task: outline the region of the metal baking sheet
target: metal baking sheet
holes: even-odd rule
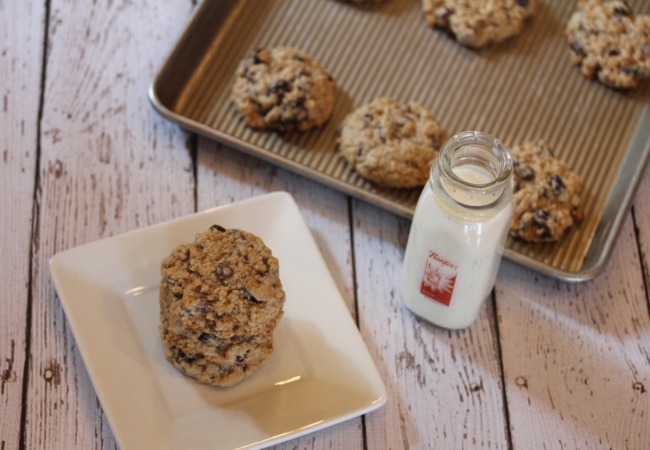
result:
[[[418,0],[389,0],[375,4],[353,4],[331,0],[204,0],[153,81],[148,95],[159,114],[187,128],[330,186],[408,218],[412,217],[420,190],[381,189],[351,171],[335,148],[336,128],[351,110],[379,96],[390,96],[401,102],[416,100],[429,109],[449,135],[466,130],[481,130],[500,138],[507,146],[541,138],[549,142],[557,155],[567,161],[583,178],[584,221],[568,231],[557,244],[530,244],[509,238],[505,257],[540,272],[567,281],[582,281],[593,277],[603,269],[621,227],[650,152],[650,113],[648,109],[650,81],[635,91],[616,91],[584,78],[570,62],[563,32],[575,3],[564,0],[539,0],[536,13],[521,35],[494,48],[470,51],[445,35],[427,27]],[[280,45],[297,47],[313,55],[334,74],[337,85],[334,113],[324,127],[303,133],[256,132],[245,125],[230,101],[230,89],[237,64],[253,48]],[[650,2],[628,0],[637,13],[650,13]]]

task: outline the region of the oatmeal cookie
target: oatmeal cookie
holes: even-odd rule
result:
[[[339,144],[342,155],[359,175],[378,184],[389,187],[406,188],[421,186],[427,182],[431,166],[437,157],[441,145],[445,139],[444,134],[434,117],[424,108],[416,102],[400,105],[390,98],[379,98],[357,109],[348,115],[342,123]]]
[[[192,244],[179,246],[162,262],[161,271],[160,299],[161,337],[167,349],[167,359],[183,372],[203,382],[226,386],[245,378],[259,368],[273,350],[273,331],[282,314],[285,296],[279,276],[279,263],[259,237],[245,231],[213,225],[207,232],[200,234]]]
[[[579,66],[582,74],[589,79],[595,79],[608,86],[621,89],[636,88],[641,80],[650,78],[650,15],[635,15],[625,0],[583,0],[578,2],[578,8],[569,19],[565,33],[570,49],[572,63]]]
[[[314,58],[299,50],[287,47],[278,47],[271,49],[262,48],[256,50],[240,63],[237,69],[231,97],[239,113],[250,127],[262,130],[273,129],[281,131],[289,131],[293,130],[304,131],[321,125],[330,117],[334,102],[334,80],[330,73],[320,65]]]
[[[187,354],[175,347],[168,347],[166,351],[166,356],[169,361],[182,372],[186,375],[194,378],[201,383],[224,387],[229,387],[248,377],[261,368],[266,360],[266,357],[257,361],[252,361],[244,363],[228,364],[221,364],[213,362],[211,359],[200,353]]]
[[[580,195],[582,188],[580,176],[569,168],[565,162],[554,157],[549,145],[543,139],[512,148],[514,189],[512,198],[514,211],[513,218],[510,228],[510,234],[514,237],[533,242],[549,242],[558,240],[566,229],[582,219],[582,212],[580,208]]]
[[[428,26],[439,29],[451,35],[460,43],[471,48],[479,48],[491,44],[497,44],[513,36],[520,34],[523,28],[524,21],[533,14],[537,0],[422,0],[422,6]]]

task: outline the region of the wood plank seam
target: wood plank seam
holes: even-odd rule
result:
[[[648,312],[650,316],[650,295],[648,283],[649,283],[648,274],[647,268],[645,264],[645,255],[643,255],[640,234],[640,230],[638,226],[636,217],[635,206],[633,205],[631,209],[631,213],[636,244],[640,264],[646,299],[646,303],[648,307]]]
[[[350,240],[351,267],[352,273],[354,308],[355,315],[354,319],[358,329],[360,330],[359,309],[356,264],[355,251],[354,228],[353,212],[352,197],[347,196]],[[363,450],[368,450],[368,445],[366,425],[366,415],[361,415],[362,434]]]
[[[501,337],[499,323],[499,317],[496,296],[496,289],[493,287],[491,294],[491,299],[493,306],[494,316],[494,328],[497,352],[502,390],[503,412],[505,418],[506,430],[506,435],[508,450],[513,450],[513,445],[511,431],[510,416],[507,398],[505,374],[501,344]]]
[[[194,193],[194,207],[193,209],[195,213],[198,212],[198,173],[197,175],[198,167],[198,136],[196,133],[192,133],[189,139],[190,149],[190,156],[192,160],[192,166],[194,182],[193,195]],[[192,3],[195,4],[195,2]]]
[[[40,91],[36,131],[36,147],[32,215],[32,226],[28,262],[28,287],[26,311],[25,348],[25,355],[23,371],[19,445],[19,450],[24,450],[26,446],[26,426],[28,385],[30,365],[32,322],[32,314],[34,283],[34,257],[39,241],[39,220],[40,214],[39,195],[41,148],[41,126],[43,117],[46,75],[48,52],[50,12],[50,0],[45,0],[43,48],[41,67]]]

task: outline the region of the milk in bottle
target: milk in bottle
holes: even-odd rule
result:
[[[506,148],[500,141],[484,133],[473,131],[458,134],[447,141],[441,149],[439,157],[432,167],[430,179],[424,188],[416,208],[405,253],[400,290],[403,302],[415,314],[442,328],[457,329],[466,327],[474,322],[485,299],[490,295],[503,252],[512,215],[512,161]]]

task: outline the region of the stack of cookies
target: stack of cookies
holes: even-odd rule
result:
[[[230,386],[248,377],[260,368],[273,351],[273,331],[282,315],[285,296],[279,276],[279,262],[259,237],[244,231],[214,225],[206,232],[198,235],[194,243],[178,246],[162,263],[161,272],[160,299],[162,340],[166,347],[166,357],[177,369],[201,382],[218,386]]]

